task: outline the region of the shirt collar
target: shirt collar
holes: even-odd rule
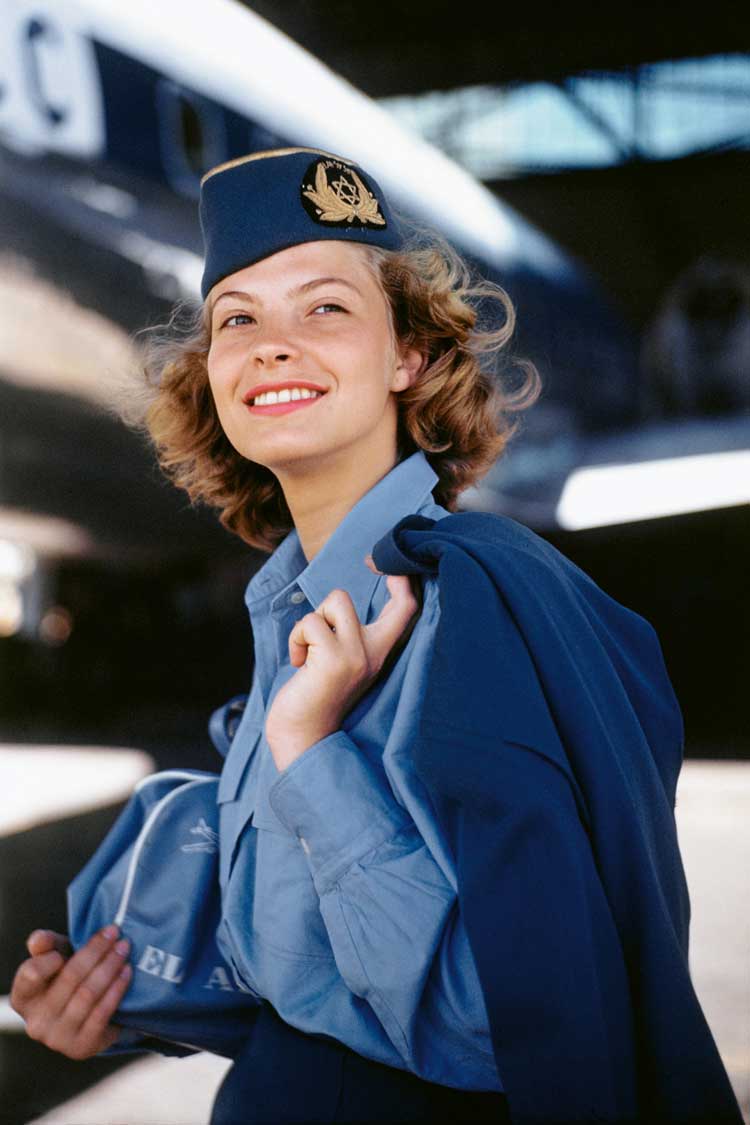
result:
[[[307,563],[299,541],[297,530],[293,528],[249,582],[246,594],[247,606],[252,609],[262,601],[279,595],[295,580],[315,610],[334,587],[348,590],[360,621],[364,621],[379,577],[369,570],[364,560],[379,539],[402,518],[417,511],[431,496],[432,490],[439,479],[421,449],[396,465],[359,500],[339,524],[321,550]]]

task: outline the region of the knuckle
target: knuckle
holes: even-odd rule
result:
[[[81,1010],[89,1009],[98,999],[98,993],[94,986],[88,982],[83,982],[77,988],[74,1000],[76,1009]]]
[[[41,983],[41,974],[38,966],[33,959],[29,959],[20,966],[19,975],[25,984],[33,986]]]
[[[65,965],[65,959],[61,953],[55,950],[50,952],[47,956],[47,963],[51,972],[56,973]]]
[[[71,960],[88,962],[100,959],[111,943],[99,930],[88,941]]]
[[[123,958],[113,949],[97,968],[91,978],[92,983],[98,983],[108,984],[115,977],[118,970],[122,967]]]
[[[89,969],[89,965],[85,959],[74,957],[67,961],[61,971],[60,976],[68,987],[77,987],[87,974]]]
[[[64,966],[59,975],[58,979],[66,992],[74,991],[77,988],[81,978],[80,974],[69,963]]]
[[[26,1021],[26,1032],[29,1038],[36,1041],[43,1041],[47,1031],[47,1024],[45,1020],[38,1015],[32,1013]]]

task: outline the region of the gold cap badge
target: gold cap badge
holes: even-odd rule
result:
[[[337,226],[354,226],[378,229],[387,226],[386,221],[380,210],[379,202],[362,177],[354,168],[335,159],[321,159],[312,163],[305,174],[301,187],[302,202],[309,216],[316,222]]]

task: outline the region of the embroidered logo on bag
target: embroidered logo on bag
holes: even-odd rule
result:
[[[188,853],[195,853],[199,852],[208,853],[217,853],[219,850],[219,834],[209,826],[202,816],[197,824],[189,829],[190,834],[200,837],[198,841],[184,844],[180,847],[182,851]]]
[[[306,173],[301,186],[302,202],[309,216],[318,223],[341,227],[355,226],[379,229],[386,227],[386,221],[380,211],[379,202],[362,177],[352,167],[334,159],[319,159],[311,164]]]

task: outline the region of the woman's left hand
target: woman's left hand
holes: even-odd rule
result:
[[[290,661],[299,671],[278,691],[266,719],[265,732],[277,768],[282,771],[313,744],[340,728],[342,719],[376,680],[391,649],[405,631],[419,606],[407,575],[387,576],[387,586],[391,596],[376,620],[364,626],[360,623],[349,594],[341,589],[334,589],[315,610],[296,623],[289,636]]]

